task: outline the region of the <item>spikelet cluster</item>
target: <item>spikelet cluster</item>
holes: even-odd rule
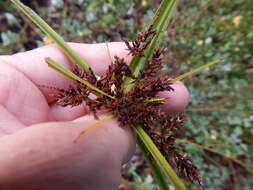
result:
[[[97,118],[97,112],[102,109],[105,109],[116,117],[121,126],[131,126],[131,124],[141,124],[146,132],[151,138],[166,159],[175,169],[180,177],[181,177],[192,182],[197,181],[201,184],[201,183],[197,167],[193,164],[191,160],[182,153],[178,152],[174,145],[176,139],[175,134],[177,130],[182,129],[185,118],[182,114],[174,115],[168,115],[159,108],[164,102],[157,94],[162,91],[173,91],[172,82],[168,76],[164,76],[161,74],[163,49],[156,49],[145,67],[140,73],[139,77],[134,77],[129,67],[124,59],[117,57],[114,58],[114,63],[110,65],[105,75],[98,80],[92,69],[85,71],[77,67],[72,68],[72,70],[76,75],[92,84],[97,88],[116,98],[112,99],[106,96],[90,96],[92,91],[77,81],[72,84],[68,89],[62,89],[56,88],[58,92],[55,94],[56,104],[63,106],[76,106],[84,103],[88,106],[90,111]],[[146,48],[156,33],[151,27],[147,30],[139,33],[133,43],[125,42],[130,54],[134,56],[143,56]],[[132,79],[136,85],[131,91],[124,93],[122,86],[125,77],[133,78]]]

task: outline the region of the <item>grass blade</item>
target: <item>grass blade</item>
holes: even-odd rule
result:
[[[102,119],[101,119],[94,123],[89,126],[82,131],[81,131],[79,135],[75,138],[74,143],[76,143],[79,138],[84,134],[90,130],[91,130],[101,125],[102,124],[107,122],[111,120],[111,118],[112,120],[114,116],[111,114],[108,115]]]
[[[74,81],[77,81],[81,83],[89,88],[93,91],[95,95],[100,96],[101,94],[108,97],[112,99],[116,99],[115,98],[97,88],[88,82],[79,77],[67,69],[62,66],[51,59],[50,58],[46,58],[45,60],[49,66],[50,67],[63,75],[68,78]]]
[[[63,38],[56,33],[44,20],[31,9],[18,0],[11,0],[16,6],[19,10],[20,10],[31,19],[31,21],[37,25],[51,40],[55,42],[58,46],[71,60],[72,61],[81,68],[85,70],[86,72],[89,68],[89,66],[83,62],[79,56],[77,56],[74,52],[63,39]]]
[[[160,189],[161,190],[168,190],[168,185],[165,180],[163,175],[158,165],[154,162],[153,162],[149,159],[149,155],[147,153],[149,152],[146,147],[145,145],[139,137],[137,139],[137,143],[139,147],[142,152],[145,159],[149,167],[153,171],[153,175]]]
[[[134,56],[131,61],[129,66],[134,76],[138,76],[141,70],[144,68],[145,64],[151,56],[153,51],[157,47],[159,39],[161,35],[161,33],[167,26],[167,25],[172,17],[172,12],[176,9],[178,2],[178,0],[163,0],[155,14],[155,15],[150,25],[152,25],[152,28],[156,30],[158,32],[157,33],[151,41],[151,42],[147,48],[144,52],[145,56],[139,57],[141,56]],[[123,86],[124,86],[126,92],[130,91],[130,90],[134,85],[133,80],[129,78],[126,78],[125,82]]]
[[[214,64],[220,63],[221,60],[217,60],[210,62],[199,67],[195,69],[194,69],[191,71],[181,75],[176,78],[171,81],[174,82],[175,82],[183,79],[200,71],[211,66],[216,65]]]
[[[135,132],[139,135],[138,136],[149,151],[152,155],[159,167],[163,170],[165,175],[168,177],[169,177],[170,181],[174,187],[178,190],[186,190],[186,188],[184,184],[178,177],[172,168],[153,142],[151,139],[142,128],[140,125],[135,125],[134,128]]]
[[[144,52],[145,56],[140,57],[135,55],[131,61],[130,65],[129,65],[132,71],[135,76],[138,76],[141,69],[142,70],[144,68],[145,64],[150,57],[151,57],[152,53],[156,47],[158,43],[157,43],[160,37],[161,33],[166,27],[168,23],[172,17],[172,13],[176,6],[178,1],[176,0],[163,0],[160,5],[157,11],[156,12],[154,17],[151,23],[152,26],[153,24],[153,30],[154,28],[157,32],[157,33],[152,40],[148,47]]]

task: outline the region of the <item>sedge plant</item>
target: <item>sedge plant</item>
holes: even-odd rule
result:
[[[74,143],[78,143],[78,139],[88,131],[113,118],[117,119],[122,127],[130,125],[137,135],[137,142],[148,164],[152,171],[158,185],[161,190],[167,190],[170,184],[178,190],[185,190],[187,189],[183,181],[178,177],[191,181],[201,181],[196,167],[192,164],[190,159],[177,151],[175,152],[173,131],[178,129],[182,124],[185,118],[181,115],[173,116],[166,115],[160,111],[159,106],[164,103],[164,99],[157,96],[157,92],[166,90],[173,91],[171,84],[219,62],[215,61],[205,64],[200,67],[173,79],[166,76],[159,77],[162,68],[161,59],[163,53],[163,49],[158,47],[162,31],[166,28],[169,22],[177,8],[178,0],[163,0],[157,10],[152,20],[147,29],[139,32],[132,43],[125,41],[132,58],[129,65],[126,64],[125,60],[117,57],[110,67],[106,75],[100,79],[97,79],[92,70],[68,45],[61,37],[32,10],[23,4],[18,0],[11,0],[17,7],[21,11],[37,25],[70,59],[75,64],[72,70],[68,70],[50,58],[46,58],[45,62],[53,69],[73,81],[74,85],[66,89],[53,88],[58,92],[55,96],[57,104],[64,106],[75,106],[85,102],[88,106],[96,118],[96,112],[103,107],[108,110],[108,114],[103,118],[98,118],[98,121],[79,133],[81,134],[74,139]],[[129,114],[133,110],[138,111],[133,115]],[[90,98],[89,94],[93,94],[96,98]],[[174,169],[178,170],[175,173]]]

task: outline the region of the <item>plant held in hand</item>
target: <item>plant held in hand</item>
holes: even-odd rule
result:
[[[49,58],[46,61],[50,67],[72,80],[73,84],[66,89],[54,87],[56,104],[63,106],[76,106],[85,102],[91,112],[98,120],[97,112],[102,109],[107,110],[108,116],[100,120],[95,124],[87,128],[90,129],[97,126],[102,122],[106,122],[115,116],[122,127],[129,126],[137,133],[138,137],[137,141],[147,160],[154,174],[160,189],[168,189],[167,180],[179,190],[187,189],[184,184],[175,174],[191,182],[198,181],[200,185],[202,183],[198,174],[198,169],[193,164],[189,158],[182,153],[178,152],[174,146],[175,138],[175,132],[181,127],[186,118],[182,114],[174,115],[169,115],[161,110],[161,105],[164,103],[165,99],[158,96],[158,92],[165,91],[173,91],[172,84],[176,81],[214,64],[219,61],[214,61],[175,79],[171,79],[167,76],[161,75],[163,49],[156,48],[158,43],[161,32],[164,29],[172,15],[173,10],[175,10],[177,4],[177,0],[163,0],[155,15],[153,20],[147,30],[142,31],[137,34],[136,38],[132,43],[125,41],[132,58],[130,65],[127,65],[125,60],[115,56],[114,62],[110,65],[106,75],[99,79],[95,75],[92,69],[81,60],[69,47],[60,36],[49,27],[37,14],[17,0],[11,0],[21,10],[51,38],[75,64],[70,71],[66,69]],[[75,141],[83,134],[89,130],[85,129]],[[176,174],[172,169],[171,166],[176,170]]]

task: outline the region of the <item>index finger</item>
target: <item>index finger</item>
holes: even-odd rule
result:
[[[70,68],[70,60],[55,45],[48,45],[43,47],[39,48],[26,52],[20,53],[10,56],[4,56],[0,57],[4,61],[14,66],[18,70],[23,73],[37,86],[42,85],[54,86],[62,88],[67,87],[71,81],[55,71],[48,67],[47,63],[45,62],[45,58],[48,57],[67,68]],[[124,58],[129,61],[130,57],[128,54],[127,48],[123,42],[115,42],[111,43],[108,43],[108,49],[106,43],[96,44],[69,43],[70,47],[90,66],[97,75],[101,75],[105,72],[107,68],[110,63],[110,55],[112,57],[116,56]],[[44,95],[48,98],[48,94],[52,91],[50,89],[42,88],[41,90]]]

